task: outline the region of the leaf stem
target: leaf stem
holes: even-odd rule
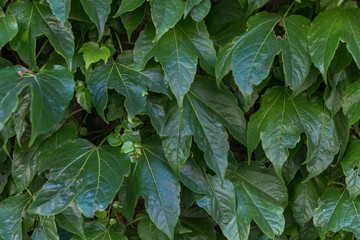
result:
[[[36,60],[38,58],[41,53],[48,42],[48,39],[47,39],[40,49],[37,55],[36,56]]]
[[[296,1],[293,1],[285,13],[283,17],[284,19],[286,17],[293,6],[295,2]]]

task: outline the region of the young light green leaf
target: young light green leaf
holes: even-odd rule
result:
[[[53,13],[62,23],[66,22],[69,16],[71,4],[71,0],[60,0],[62,1],[56,0],[47,0],[49,3]]]
[[[360,202],[359,198],[351,200],[349,195],[345,189],[337,188],[327,188],[321,197],[319,203],[320,203],[319,207],[315,209],[314,216],[314,223],[315,227],[319,230],[321,239],[324,239],[324,235],[327,231],[331,231],[336,232],[342,230],[353,232],[357,238],[360,237],[360,218],[358,213],[360,209]]]
[[[295,188],[291,201],[291,207],[294,214],[294,217],[297,223],[303,226],[313,217],[314,211],[318,204],[318,199],[320,195],[318,188],[316,184],[312,179],[304,183],[299,183]]]
[[[0,8],[0,49],[8,42],[12,39],[14,38],[18,31],[18,26],[15,18],[9,14],[7,15],[4,14]]]
[[[330,63],[334,56],[339,43],[339,41],[346,42],[348,51],[351,53],[356,63],[360,68],[360,24],[357,17],[360,15],[360,9],[356,8],[333,8],[333,9],[320,13],[313,21],[308,33],[309,45],[309,50],[313,63],[321,72],[326,82],[327,78],[327,73]]]
[[[86,69],[88,69],[91,64],[97,62],[101,60],[104,60],[105,64],[107,61],[109,57],[110,59],[110,50],[105,46],[103,46],[99,47],[99,44],[95,42],[87,42],[83,44],[79,51],[79,53],[83,53],[84,61],[85,59]]]
[[[355,82],[346,86],[344,93],[342,104],[343,111],[345,116],[349,119],[349,125],[352,125],[358,121],[360,117],[360,79]]]
[[[242,162],[236,169],[232,169],[229,175],[230,180],[232,181],[235,187],[236,193],[238,211],[244,218],[248,217],[254,220],[259,227],[268,237],[273,238],[283,232],[285,223],[285,219],[283,215],[284,208],[287,204],[287,190],[283,181],[277,177],[273,170],[267,168],[259,162],[251,162],[250,167],[246,162]]]
[[[67,69],[61,66],[56,66],[52,69],[49,70],[45,69],[34,75],[25,68],[18,66],[5,68],[0,70],[0,74],[2,78],[0,81],[0,97],[1,101],[0,108],[0,129],[2,129],[4,124],[15,110],[18,104],[18,99],[17,97],[25,87],[31,87],[32,95],[31,110],[30,119],[32,123],[32,133],[30,143],[31,145],[33,143],[37,136],[51,130],[52,127],[60,121],[66,108],[73,96],[73,91],[74,83],[72,73]]]
[[[308,137],[308,155],[306,161],[309,174],[307,180],[319,174],[327,168],[339,150],[341,142],[339,133],[334,120],[320,98],[314,102],[310,101],[303,95],[299,95],[291,99],[289,91],[283,88],[275,87],[267,91],[262,97],[260,110],[251,116],[248,126],[247,142],[249,158],[261,139],[264,150],[267,156],[273,164],[276,173],[281,177],[281,167],[287,159],[289,154],[288,149],[296,146],[300,139],[300,133],[305,132]],[[322,140],[327,138],[327,142]]]
[[[174,229],[178,221],[180,213],[180,184],[171,169],[167,163],[158,137],[154,136],[144,141],[143,144],[142,155],[139,159],[137,169],[135,175],[135,179],[136,189],[138,190],[138,194],[145,198],[145,206],[152,222],[171,239],[174,239]]]
[[[0,207],[0,234],[4,240],[23,239],[22,236],[23,235],[22,230],[22,214],[31,197],[27,194],[19,194],[8,198],[1,202]]]
[[[184,13],[186,4],[183,0],[152,0],[150,4],[151,4],[151,14],[156,30],[156,35],[153,41],[158,41],[170,28],[174,27]]]
[[[85,11],[89,17],[95,24],[97,26],[98,32],[98,40],[99,42],[102,38],[104,33],[105,24],[107,20],[109,14],[111,10],[111,4],[112,0],[104,0],[100,1],[96,0],[81,0],[81,2]]]
[[[19,30],[17,34],[10,43],[11,47],[16,50],[22,60],[32,68],[37,70],[35,49],[36,43],[36,37],[45,34],[48,38],[51,44],[59,54],[65,58],[70,68],[71,67],[75,44],[74,43],[74,37],[69,24],[60,22],[52,13],[50,8],[44,5],[30,1],[17,1],[10,5],[8,9],[9,13],[16,18]]]
[[[76,205],[75,201],[72,201],[68,207],[63,211],[55,216],[55,218],[61,227],[70,232],[75,234],[85,240],[86,239],[84,234],[83,225],[83,220],[80,209]]]
[[[33,234],[33,239],[36,240],[59,240],[59,237],[57,233],[57,229],[54,216],[50,215],[52,216],[40,216],[40,219],[39,228],[35,229],[35,230]]]
[[[359,173],[360,169],[359,170],[360,164],[360,142],[356,137],[352,136],[351,136],[348,144],[347,149],[341,161],[341,163],[344,173],[346,177],[346,182],[347,188],[349,191],[351,199],[353,199],[357,197],[360,193],[360,177]]]
[[[96,147],[91,143],[84,139],[79,139],[62,144],[51,152],[45,153],[40,156],[39,170],[50,169],[49,180],[37,195],[34,201],[29,208],[29,212],[45,215],[57,214],[64,210],[71,202],[77,196],[77,203],[83,214],[88,217],[93,217],[96,210],[104,210],[113,199],[120,187],[124,176],[129,170],[130,160],[127,155],[120,153],[119,149],[106,146]]]

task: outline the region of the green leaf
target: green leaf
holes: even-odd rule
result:
[[[216,239],[216,237],[215,232],[213,228],[213,224],[208,218],[196,217],[181,217],[180,220],[182,226],[185,227],[191,231],[191,232],[187,233],[179,234],[177,238],[178,239],[192,240],[193,239],[205,240],[210,239]]]
[[[84,224],[84,229],[86,237],[87,240],[127,240],[127,238],[122,234],[111,228],[109,228],[102,223],[97,221],[91,221]]]
[[[143,142],[142,156],[139,158],[135,178],[136,189],[138,189],[138,194],[144,197],[146,210],[154,224],[171,239],[173,239],[174,233],[174,229],[178,221],[178,218],[180,214],[180,184],[168,165],[165,158],[161,145],[157,136],[150,138]]]
[[[343,111],[345,115],[349,120],[349,125],[352,125],[358,121],[360,117],[360,79],[355,82],[346,86],[344,93],[342,104]]]
[[[191,12],[191,17],[197,22],[199,22],[203,20],[207,15],[210,12],[211,4],[210,0],[202,0],[199,4],[194,7]]]
[[[334,119],[332,119],[330,114],[320,98],[313,102],[308,100],[304,94],[291,98],[289,90],[279,87],[275,87],[267,91],[262,97],[260,110],[252,115],[249,121],[247,135],[248,156],[251,157],[251,153],[255,150],[261,139],[265,154],[273,164],[276,173],[281,177],[281,167],[287,159],[289,155],[288,148],[294,148],[299,141],[301,132],[305,132],[308,137],[308,153],[306,161],[309,174],[307,180],[319,174],[327,168],[340,148],[340,134],[337,130]]]
[[[39,228],[35,229],[34,233],[33,234],[33,239],[36,240],[58,240],[59,238],[58,233],[57,235],[57,230],[54,216],[40,216],[40,219]]]
[[[37,69],[35,56],[36,56],[35,48],[36,44],[36,37],[40,36],[44,34],[48,37],[50,43],[59,54],[65,58],[70,68],[72,64],[72,59],[74,52],[74,37],[69,24],[60,22],[52,13],[50,8],[44,5],[38,3],[34,3],[30,1],[17,1],[10,5],[8,9],[9,13],[16,18],[19,30],[17,34],[10,43],[11,47],[16,50],[22,60],[32,68]]]
[[[141,219],[138,224],[138,233],[139,235],[142,240],[151,240],[155,239],[160,240],[167,240],[169,239],[166,234],[158,229],[150,219],[148,215],[143,214],[141,215],[136,215]]]
[[[320,71],[326,82],[328,68],[337,48],[339,44],[339,41],[346,42],[348,51],[352,54],[356,63],[360,68],[360,24],[357,17],[360,13],[360,9],[356,8],[333,8],[333,9],[320,13],[313,21],[310,29],[308,33],[309,45],[309,50],[314,64]]]
[[[184,14],[184,18],[188,17],[187,16],[193,8],[199,4],[202,0],[187,0],[186,3],[186,8]]]
[[[92,101],[97,111],[102,118],[106,120],[104,112],[108,100],[107,89],[113,88],[126,97],[125,106],[129,114],[129,118],[131,119],[144,108],[146,101],[146,94],[144,97],[143,93],[147,92],[147,88],[156,92],[167,93],[167,88],[162,84],[163,78],[159,72],[149,71],[139,71],[132,68],[126,63],[121,60],[121,54],[119,59],[115,62],[112,61],[106,64],[100,64],[96,66],[87,83],[92,96]]]
[[[104,60],[105,64],[107,61],[109,57],[110,59],[110,50],[105,46],[103,46],[99,47],[99,44],[95,42],[87,42],[83,44],[79,51],[79,53],[83,53],[84,58],[86,66],[86,69],[88,69],[91,64],[97,62],[101,60]]]
[[[84,215],[91,218],[97,210],[104,210],[113,199],[120,187],[124,176],[129,170],[130,159],[127,156],[120,153],[119,149],[106,146],[96,147],[91,143],[84,139],[76,139],[78,140],[68,142],[61,145],[52,151],[41,155],[39,167],[40,170],[50,169],[50,174],[47,176],[49,180],[37,195],[34,201],[29,208],[29,212],[45,215],[57,214],[64,210],[76,196],[78,205]]]
[[[26,206],[31,199],[28,194],[17,194],[19,195],[12,196],[8,198],[1,202],[0,207],[0,233],[4,240],[22,239],[23,234],[22,229],[22,214]]]
[[[18,31],[18,26],[14,17],[10,15],[5,15],[0,8],[0,49],[8,42],[12,39],[14,38]]]
[[[131,42],[131,37],[132,33],[142,22],[144,18],[146,11],[146,7],[147,6],[143,5],[142,6],[138,8],[133,11],[129,12],[127,12],[121,15],[121,20],[127,32],[128,37],[128,41]]]
[[[47,0],[49,3],[53,13],[62,23],[66,22],[68,18],[70,13],[71,1],[72,0],[64,0],[60,1],[56,0]]]
[[[246,14],[248,16],[256,10],[260,8],[266,4],[266,3],[270,1],[268,0],[248,0],[248,8]]]
[[[95,24],[97,26],[98,32],[98,42],[102,39],[104,32],[105,24],[110,13],[111,9],[111,4],[112,0],[104,0],[100,1],[94,0],[81,0],[81,2],[85,11],[89,17]]]
[[[315,182],[311,180],[304,183],[299,183],[295,188],[292,198],[291,202],[291,206],[296,222],[302,226],[303,226],[313,217],[314,211],[318,204],[318,199],[320,195],[318,188]]]
[[[176,173],[179,173],[182,166],[189,156],[192,139],[192,135],[195,135],[195,140],[200,148],[205,152],[205,158],[209,165],[218,175],[223,180],[227,164],[227,152],[229,147],[227,143],[227,134],[223,127],[224,125],[236,139],[245,144],[246,122],[243,113],[237,106],[237,102],[228,90],[223,85],[219,92],[214,80],[202,77],[197,77],[190,90],[186,96],[182,112],[174,102],[168,105],[165,111],[165,117],[160,134],[163,142],[165,153],[170,165]]]
[[[352,136],[351,136],[348,144],[347,149],[342,159],[341,160],[341,165],[343,169],[344,173],[346,177],[346,182],[347,188],[349,191],[351,198],[352,199],[356,198],[360,193],[360,178],[359,174],[360,160],[360,142],[356,137]]]
[[[74,140],[77,135],[77,128],[74,122],[70,122],[66,123],[58,130],[50,136],[47,134],[39,138],[33,146],[29,147],[27,145],[22,147],[16,144],[13,154],[12,169],[12,177],[16,185],[18,190],[21,191],[28,187],[30,183],[33,179],[36,173],[38,167],[39,161],[39,155],[43,152],[49,151],[49,149],[53,149],[58,147],[62,143],[68,140]],[[29,137],[26,138],[29,140]]]
[[[127,12],[132,11],[141,6],[145,1],[146,0],[122,0],[119,8],[115,15],[113,16],[114,18],[118,17],[124,13]]]
[[[342,230],[350,231],[354,233],[358,239],[360,236],[360,218],[358,213],[360,209],[360,203],[358,198],[351,200],[349,195],[345,189],[335,188],[327,188],[321,197],[319,203],[320,203],[319,207],[315,209],[314,216],[314,225],[319,231],[321,235],[322,239],[324,239],[324,235],[327,231],[331,231],[336,232]]]
[[[55,216],[56,219],[60,226],[66,230],[79,236],[83,239],[85,239],[85,237],[83,227],[83,221],[80,209],[76,205],[75,201],[72,201],[68,207],[63,211]]]
[[[152,40],[155,33],[153,28],[148,25],[145,31],[140,34],[139,38],[136,42],[134,50],[134,56],[135,62],[141,69],[145,66],[148,60],[154,56],[156,60],[160,62],[165,72],[165,78],[170,82],[170,87],[176,98],[180,107],[182,107],[184,96],[188,91],[194,78],[197,68],[197,58],[200,57],[200,64],[208,73],[212,74],[214,71],[216,56],[215,50],[207,32],[204,22],[200,22],[197,27],[195,23],[191,20],[188,19],[178,24],[175,28],[169,30],[157,43],[152,43]]]
[[[186,4],[183,0],[152,0],[150,4],[151,4],[151,14],[156,30],[156,35],[153,41],[158,41],[170,28],[174,27],[184,13]]]
[[[19,66],[5,68],[0,70],[0,74],[2,78],[0,82],[0,97],[1,101],[0,110],[0,129],[4,128],[4,124],[15,110],[18,104],[18,99],[17,97],[22,91],[27,86],[31,87],[32,96],[31,107],[31,113],[30,118],[32,125],[32,133],[30,143],[31,145],[33,143],[37,136],[50,130],[56,124],[60,121],[66,108],[73,96],[73,91],[74,83],[71,72],[65,68],[60,66],[55,66],[53,69],[40,71],[38,74],[34,75],[24,68]]]
[[[284,230],[285,220],[283,213],[284,209],[287,204],[287,190],[283,181],[278,178],[273,170],[267,168],[262,164],[258,162],[251,162],[250,167],[246,162],[242,162],[237,168],[232,170],[229,176],[235,187],[236,193],[238,212],[244,218],[248,218],[253,219],[262,231],[269,237],[273,239],[276,236],[281,234]]]

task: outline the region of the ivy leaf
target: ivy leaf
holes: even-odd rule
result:
[[[30,200],[30,196],[26,193],[27,194],[19,194],[8,198],[2,201],[0,205],[0,233],[4,240],[23,239],[22,236],[23,235],[22,230],[22,214],[26,206]]]
[[[326,108],[321,98],[314,102],[309,101],[304,95],[299,95],[293,98],[290,97],[290,91],[279,87],[275,87],[267,91],[262,97],[260,110],[251,116],[248,126],[247,137],[248,155],[250,160],[252,151],[256,148],[261,139],[262,143],[266,155],[273,164],[276,173],[281,177],[281,167],[287,159],[289,155],[288,148],[294,148],[299,141],[301,132],[305,132],[308,137],[308,155],[306,161],[309,174],[307,180],[319,174],[327,168],[340,148],[340,134],[337,130],[334,119],[332,119],[330,113]],[[322,140],[327,138],[327,142]]]
[[[98,221],[91,221],[84,224],[84,229],[86,237],[87,240],[127,240],[127,238],[122,234],[110,228],[109,228],[102,223]]]
[[[70,13],[71,1],[72,0],[64,0],[60,1],[56,0],[47,0],[49,3],[53,13],[62,23],[66,22],[68,18]]]
[[[36,240],[58,240],[59,238],[58,233],[57,235],[57,230],[54,216],[40,216],[40,219],[39,228],[36,229],[33,234],[33,239]]]
[[[151,14],[156,30],[156,35],[153,41],[158,41],[170,28],[174,27],[184,13],[186,4],[183,0],[152,0],[150,4],[151,4]]]
[[[344,173],[346,177],[346,184],[350,194],[351,198],[351,199],[355,199],[360,193],[360,182],[359,169],[360,157],[359,159],[360,153],[360,144],[359,140],[355,137],[351,136],[348,144],[347,149],[341,161],[341,163]]]
[[[174,102],[170,104],[165,111],[165,117],[160,134],[163,144],[165,153],[170,165],[176,173],[179,173],[182,166],[189,156],[192,139],[192,135],[195,135],[195,140],[199,146],[205,153],[205,158],[210,166],[218,175],[223,180],[227,163],[227,150],[229,147],[227,144],[227,135],[222,126],[225,126],[236,139],[243,143],[246,142],[245,134],[246,128],[246,121],[242,112],[237,105],[237,101],[223,85],[220,92],[212,78],[197,77],[186,97],[184,104],[184,108],[182,112]]]
[[[16,20],[13,16],[4,14],[0,8],[0,49],[8,42],[12,39],[14,38],[18,31],[18,27],[16,21]]]
[[[169,81],[170,87],[176,98],[180,107],[182,107],[184,96],[189,89],[194,79],[197,68],[197,58],[200,57],[200,64],[207,72],[211,74],[213,73],[216,59],[216,53],[205,26],[204,22],[200,22],[198,26],[190,19],[184,20],[186,21],[181,22],[174,28],[170,30],[156,43],[152,43],[152,40],[155,34],[151,25],[147,25],[146,30],[141,33],[135,45],[134,52],[134,59],[136,64],[140,69],[144,68],[149,59],[155,56],[155,59],[160,62],[161,65],[165,72],[165,78]]]
[[[346,86],[344,93],[342,104],[343,111],[345,115],[349,120],[349,125],[352,125],[358,121],[360,117],[360,79],[355,82]]]
[[[179,239],[191,240],[195,238],[196,239],[204,239],[202,240],[209,239],[216,239],[216,237],[215,232],[213,228],[213,224],[208,218],[192,217],[181,217],[180,220],[182,226],[185,227],[191,231],[192,232],[182,234],[180,235],[179,233]]]
[[[263,6],[268,2],[270,1],[268,0],[248,0],[248,10],[247,8],[246,16],[252,15],[250,14],[252,13],[257,9],[261,8]]]
[[[56,219],[60,226],[66,230],[79,236],[83,239],[85,239],[85,237],[83,227],[83,221],[80,209],[76,205],[75,201],[72,201],[68,207],[63,211],[55,216]]]
[[[123,13],[127,12],[132,11],[141,6],[145,1],[146,0],[122,0],[119,8],[117,12],[115,13],[114,18],[121,16]]]
[[[97,26],[98,32],[98,42],[103,38],[105,24],[106,22],[109,14],[111,10],[111,4],[112,0],[104,0],[100,1],[94,0],[81,0],[81,2],[85,11],[89,17],[95,24]]]
[[[154,136],[144,141],[142,151],[143,155],[139,158],[138,163],[137,170],[135,174],[135,184],[139,194],[145,198],[145,206],[152,222],[172,240],[174,237],[174,229],[177,223],[180,213],[180,185],[177,179],[166,162],[161,145],[157,136]]]
[[[314,211],[318,204],[318,199],[320,195],[318,188],[315,182],[311,180],[303,183],[299,183],[295,188],[292,199],[291,203],[291,207],[294,214],[294,217],[297,223],[303,226],[313,217]]]
[[[93,217],[96,210],[104,210],[113,199],[120,187],[124,176],[129,170],[130,159],[125,155],[120,153],[119,149],[106,146],[96,147],[91,143],[84,139],[78,139],[63,144],[51,152],[45,153],[41,156],[39,167],[40,170],[50,169],[50,174],[47,176],[49,180],[42,188],[29,208],[30,212],[43,215],[57,214],[64,210],[71,202],[77,196],[77,203],[83,214],[88,217]]]
[[[141,219],[138,224],[138,233],[141,239],[144,240],[150,240],[154,239],[163,240],[169,240],[169,239],[166,234],[158,229],[151,220],[149,216],[144,214],[140,215],[136,215],[140,218],[141,216]]]
[[[121,15],[121,20],[124,25],[125,28],[128,36],[128,41],[131,42],[131,36],[133,32],[142,22],[144,18],[146,11],[146,7],[147,6],[143,5],[142,6],[138,8],[133,11],[129,12],[127,12]]]
[[[358,198],[351,200],[349,195],[345,189],[335,188],[327,188],[320,198],[320,203],[319,207],[315,209],[314,216],[314,225],[319,231],[322,236],[328,231],[336,232],[342,230],[353,232],[357,238],[360,237],[360,231],[359,233],[360,223],[360,218],[358,212],[360,208],[360,203]]]
[[[193,8],[199,4],[202,0],[187,0],[186,3],[186,8],[184,14],[184,18],[188,17],[187,16]]]
[[[314,64],[320,71],[326,82],[328,68],[338,46],[340,41],[347,43],[347,49],[352,55],[356,63],[360,68],[360,24],[357,17],[360,13],[360,9],[356,8],[333,8],[333,9],[320,13],[313,21],[310,29],[308,33],[309,45],[309,50]]]
[[[44,34],[48,37],[49,41],[56,51],[58,53],[65,58],[70,68],[72,64],[72,59],[74,52],[74,38],[69,24],[60,22],[52,13],[50,8],[44,5],[30,1],[17,1],[9,6],[8,11],[11,15],[15,17],[18,25],[19,30],[17,34],[10,43],[11,47],[16,50],[22,60],[32,68],[37,70],[35,55],[36,37],[40,36]]]
[[[17,97],[22,91],[27,86],[31,87],[32,97],[30,118],[32,125],[32,133],[30,143],[31,145],[33,143],[37,136],[50,130],[55,124],[59,122],[63,115],[66,108],[73,96],[73,91],[74,83],[71,72],[62,66],[54,66],[54,68],[49,70],[45,69],[34,75],[24,68],[19,66],[5,68],[0,70],[0,74],[2,78],[0,82],[0,97],[1,101],[0,110],[0,129],[2,129],[4,124],[15,110],[18,104],[18,99]]]
[[[99,47],[99,44],[95,42],[87,42],[83,44],[79,51],[79,53],[83,53],[84,58],[86,66],[86,69],[88,69],[91,64],[97,62],[102,59],[106,63],[108,59],[109,57],[110,59],[110,50],[105,46],[103,46]]]
[[[110,62],[106,64],[100,64],[96,66],[87,83],[89,89],[92,94],[92,101],[99,115],[106,121],[104,111],[108,100],[107,89],[113,88],[126,97],[125,106],[129,114],[129,118],[133,119],[135,115],[143,109],[146,103],[146,95],[142,94],[147,91],[147,87],[156,92],[167,93],[168,89],[162,83],[163,79],[157,70],[153,71],[138,71],[130,67],[128,63],[124,62],[121,54],[116,62]]]
[[[240,215],[241,215],[245,218],[247,217],[254,220],[259,227],[268,237],[273,238],[283,232],[285,223],[285,219],[283,215],[284,208],[287,204],[287,189],[283,181],[279,179],[271,169],[267,169],[265,166],[258,162],[252,162],[250,166],[245,162],[242,162],[238,167],[230,172],[229,177],[235,186],[238,210]]]
[[[194,7],[191,12],[191,17],[197,22],[199,22],[203,20],[207,15],[210,11],[211,7],[211,3],[210,0],[202,0],[199,4]]]

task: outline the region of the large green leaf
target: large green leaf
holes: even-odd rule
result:
[[[54,0],[47,0],[49,3],[53,13],[62,23],[66,22],[69,16],[70,12],[71,0],[60,0],[62,1]]]
[[[352,136],[348,144],[347,149],[341,161],[341,163],[344,173],[346,177],[346,184],[352,199],[356,198],[360,193],[360,177],[359,173],[360,169],[359,170],[360,164],[360,142],[356,137]]]
[[[16,21],[16,20],[13,16],[4,14],[0,8],[0,49],[16,35],[18,31],[18,27]]]
[[[57,148],[60,144],[68,140],[74,140],[77,135],[77,128],[75,123],[73,121],[66,123],[58,130],[49,137],[49,134],[46,134],[38,139],[33,146],[29,147],[27,145],[20,147],[17,143],[13,152],[12,171],[12,177],[16,185],[18,190],[21,191],[28,187],[30,183],[33,179],[37,170],[38,165],[39,161],[39,155],[43,152],[49,151],[49,149],[53,149]]]
[[[309,45],[309,50],[314,64],[321,72],[325,81],[327,78],[327,73],[329,65],[335,54],[335,52],[339,44],[339,41],[346,42],[348,51],[352,54],[356,63],[360,68],[360,24],[357,17],[360,15],[360,9],[356,8],[333,8],[333,9],[320,13],[313,21],[310,29],[308,33]]]
[[[164,82],[162,74],[155,68],[146,69],[143,71],[138,71],[130,67],[128,63],[122,60],[121,55],[116,62],[112,61],[106,64],[100,64],[96,66],[94,70],[93,70],[87,83],[89,89],[92,94],[92,101],[100,116],[105,120],[106,120],[104,113],[108,100],[107,89],[114,89],[126,97],[125,106],[129,114],[129,118],[131,119],[144,108],[146,101],[146,93],[148,89],[156,92],[167,93],[167,86]]]
[[[57,52],[66,59],[67,63],[71,67],[72,63],[72,59],[74,52],[74,38],[69,24],[60,22],[52,13],[50,8],[44,5],[30,1],[17,1],[9,6],[8,12],[16,18],[19,30],[17,34],[10,43],[13,49],[16,50],[22,60],[32,68],[37,69],[35,55],[36,37],[45,34],[48,38],[50,42]]]
[[[158,137],[154,136],[143,142],[143,154],[139,160],[135,175],[135,183],[138,194],[145,198],[145,207],[153,223],[171,239],[174,237],[174,229],[178,221],[178,218],[180,214],[180,185],[176,177],[167,163]]]
[[[273,238],[281,234],[284,230],[285,220],[283,213],[284,209],[287,204],[287,190],[283,181],[277,177],[273,170],[267,168],[262,164],[258,162],[252,162],[250,166],[245,162],[238,165],[237,169],[232,169],[228,176],[233,183],[236,191],[237,205],[239,215],[246,219],[246,218],[253,219],[259,227],[268,237]]]
[[[266,155],[273,164],[276,172],[280,177],[281,173],[281,167],[287,159],[289,155],[288,148],[294,148],[300,140],[300,133],[305,132],[308,137],[308,155],[306,160],[307,168],[309,172],[308,179],[319,174],[327,168],[339,150],[341,142],[340,135],[333,119],[320,98],[313,101],[309,101],[304,94],[291,98],[289,90],[279,87],[268,89],[261,99],[261,106],[259,110],[251,116],[248,126],[247,138],[249,159],[260,141],[262,139],[262,145],[265,151]]]
[[[106,226],[102,223],[98,221],[91,221],[84,224],[84,229],[86,237],[87,240],[127,240],[127,238],[121,233],[111,228]]]
[[[246,104],[250,103],[254,87],[260,84],[268,75],[273,62],[274,57],[282,50],[283,62],[286,83],[293,89],[299,88],[305,80],[309,72],[311,63],[307,48],[306,26],[310,22],[306,18],[298,16],[292,16],[284,18],[276,14],[264,12],[262,12],[249,19],[248,23],[250,27],[247,32],[236,38],[220,51],[216,66],[216,75],[218,82],[232,70],[236,82],[244,98]],[[278,22],[283,27],[285,34],[282,41],[275,35],[274,28]]]
[[[314,216],[314,225],[319,231],[321,235],[322,239],[324,239],[324,235],[327,231],[331,231],[336,232],[342,230],[350,231],[354,233],[358,239],[360,236],[360,219],[359,215],[360,207],[360,202],[359,197],[351,201],[350,196],[345,189],[335,188],[327,188],[320,198],[320,203],[319,207],[315,209]]]
[[[168,31],[158,42],[154,43],[152,41],[155,34],[154,29],[148,24],[146,30],[141,33],[135,45],[134,51],[134,55],[135,62],[140,68],[144,68],[149,59],[155,56],[155,59],[160,62],[165,72],[165,78],[170,82],[170,87],[176,98],[181,108],[182,106],[184,96],[189,90],[197,69],[197,58],[200,58],[200,64],[208,73],[213,74],[215,65],[216,57],[215,50],[211,41],[204,22],[200,22],[197,26],[191,19],[184,20],[186,21],[181,22],[174,28]]]
[[[349,125],[352,125],[359,120],[360,116],[360,79],[355,82],[346,86],[344,93],[342,104],[343,111],[345,115],[349,120]]]
[[[1,235],[4,240],[23,239],[22,236],[23,235],[22,230],[22,215],[25,208],[27,204],[31,199],[28,194],[17,194],[19,195],[12,196],[1,202],[0,207],[0,231]]]
[[[165,110],[165,117],[160,134],[163,144],[165,153],[170,165],[176,173],[179,173],[182,166],[189,156],[192,139],[192,135],[195,135],[195,140],[203,151],[206,152],[205,156],[211,167],[223,178],[226,167],[223,163],[226,159],[227,152],[228,147],[224,143],[227,136],[220,126],[220,123],[227,128],[236,139],[245,144],[246,142],[246,122],[243,113],[237,106],[237,102],[228,90],[223,85],[220,92],[217,87],[214,80],[202,77],[196,77],[196,79],[187,95],[184,104],[184,109],[181,111],[175,102],[170,103]],[[220,127],[208,128],[213,124],[216,124]],[[225,157],[220,158],[221,154]],[[218,147],[223,145],[223,148]]]
[[[318,204],[318,199],[320,195],[318,188],[316,184],[312,179],[304,183],[300,183],[295,187],[293,195],[291,201],[291,206],[296,222],[303,226],[313,217],[314,210]]]
[[[1,101],[0,108],[0,129],[2,129],[4,124],[15,110],[18,104],[18,95],[22,92],[25,87],[31,87],[32,98],[31,105],[31,113],[30,118],[32,125],[32,133],[30,143],[33,143],[37,136],[50,130],[54,125],[60,121],[66,108],[73,96],[73,89],[74,83],[71,72],[62,66],[56,66],[52,69],[48,70],[43,70],[36,74],[28,73],[28,70],[19,66],[5,68],[0,70],[0,74],[2,77],[0,81],[0,97]]]
[[[129,170],[130,159],[125,155],[121,153],[119,149],[106,146],[96,147],[91,143],[84,139],[76,139],[78,140],[66,142],[50,152],[41,154],[39,168],[41,170],[50,169],[49,180],[37,195],[34,201],[30,206],[29,211],[37,214],[46,215],[57,214],[64,210],[71,202],[77,196],[77,203],[83,214],[88,217],[93,217],[96,210],[104,210],[113,199],[120,187],[124,176]]]
[[[151,0],[151,14],[156,30],[156,36],[154,37],[154,41],[159,40],[170,28],[174,27],[176,23],[180,20],[185,10],[186,3],[182,0]]]
[[[107,20],[109,14],[111,10],[111,4],[112,0],[104,0],[100,1],[96,0],[81,0],[81,2],[85,11],[89,17],[95,24],[97,26],[98,32],[98,40],[99,42],[102,38],[104,33],[105,24]]]
[[[58,233],[57,235],[57,230],[54,216],[40,216],[40,219],[39,228],[36,229],[33,234],[33,239],[36,240],[58,240],[59,238]]]

